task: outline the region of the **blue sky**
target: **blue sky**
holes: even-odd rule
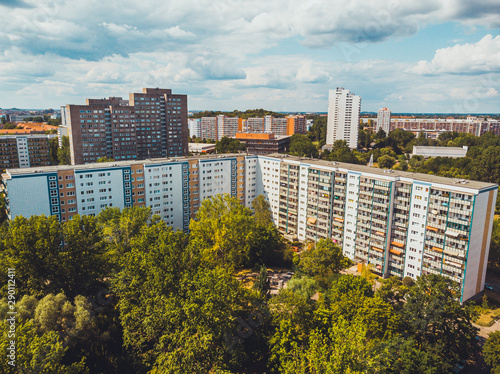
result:
[[[100,0],[0,0],[0,107],[43,108],[82,103],[89,97],[127,96],[146,87],[172,88],[174,92],[188,94],[189,110],[225,110],[261,108],[279,111],[327,111],[328,90],[341,85],[362,97],[362,111],[376,111],[379,107],[388,106],[393,112],[500,113],[500,2],[496,0],[411,0],[251,0],[205,0],[171,1],[158,0],[107,2]]]

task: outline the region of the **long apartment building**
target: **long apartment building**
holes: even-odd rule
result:
[[[390,121],[390,130],[401,129],[413,132],[425,132],[429,138],[436,139],[442,132],[451,132],[455,131],[461,133],[469,133],[478,136],[480,136],[488,132],[492,132],[496,135],[500,135],[500,121],[489,118],[485,119],[474,117],[470,117],[466,119],[443,118],[439,119],[405,118],[392,118]]]
[[[57,138],[57,135],[7,135],[3,136],[0,136],[0,169],[15,168],[24,168],[42,166],[46,166],[51,164],[49,143],[51,139]]]
[[[111,158],[115,160],[135,160],[188,155],[187,96],[172,93],[171,89],[144,88],[142,93],[131,93],[128,100],[124,100],[120,97],[110,97],[106,99],[87,99],[86,105],[67,105],[62,111],[64,125],[68,127],[72,164],[81,164],[92,163],[103,157]]]
[[[273,133],[279,136],[289,136],[296,133],[303,134],[307,133],[307,120],[305,116],[291,115],[284,118],[280,118],[271,116],[259,117],[244,119],[237,117],[229,117],[224,115],[220,115],[216,117],[202,117],[200,121],[192,120],[191,124],[194,134],[198,133],[197,137],[206,139],[219,140],[225,137],[230,137],[234,138],[238,132],[259,133]]]
[[[322,238],[330,238],[342,248],[345,255],[354,261],[373,265],[373,271],[383,277],[395,276],[415,278],[423,274],[440,274],[460,283],[463,301],[483,290],[498,185],[474,181],[459,180],[429,175],[385,170],[363,166],[274,154],[269,156],[251,155],[225,155],[123,162],[8,170],[2,177],[6,189],[9,217],[39,215],[57,215],[61,221],[67,221],[75,214],[97,214],[106,207],[148,206],[174,228],[188,230],[189,220],[195,217],[202,200],[218,194],[228,193],[236,197],[249,208],[256,195],[263,194],[269,201],[275,224],[286,237],[293,240],[316,241]]]

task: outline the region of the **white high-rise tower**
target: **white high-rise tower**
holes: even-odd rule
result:
[[[378,110],[377,123],[375,130],[376,134],[380,129],[384,130],[385,134],[388,135],[390,130],[391,116],[391,111],[387,108],[382,108]]]
[[[337,140],[345,140],[351,149],[357,148],[360,110],[361,104],[361,97],[350,92],[349,90],[340,87],[335,90],[329,90],[329,97],[327,131],[326,144],[331,145]]]

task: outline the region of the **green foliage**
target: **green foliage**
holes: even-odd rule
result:
[[[293,252],[283,238],[274,225],[263,226],[261,225],[256,225],[249,237],[249,246],[248,261],[246,262],[246,266],[253,266],[262,264],[266,264],[268,266],[274,266],[291,267]]]
[[[16,347],[15,362],[16,372],[21,373],[54,374],[52,373],[68,374],[89,373],[85,366],[85,359],[69,364],[63,364],[64,356],[68,348],[64,346],[56,331],[47,331],[41,335],[37,334],[35,325],[33,321],[18,321],[16,328]],[[0,373],[13,373],[12,369],[5,357],[0,364]],[[11,341],[4,338],[0,340],[0,347],[4,355],[7,351]],[[8,325],[4,319],[0,324],[1,333],[3,337],[7,337]]]
[[[49,140],[49,144],[50,164],[53,165],[57,165],[58,163],[57,155],[59,147],[58,140],[58,138],[54,138]]]
[[[396,159],[393,157],[388,155],[384,155],[380,157],[379,157],[377,162],[378,162],[380,168],[389,169],[391,169],[394,165],[396,163]]]
[[[500,222],[498,219],[493,221],[492,233],[491,238],[490,245],[490,249],[488,261],[488,267],[497,272],[500,272]]]
[[[270,226],[273,222],[272,215],[269,204],[264,195],[258,195],[252,202],[252,207],[254,214],[255,221],[257,225],[266,226]]]
[[[325,151],[324,156],[327,160],[336,161],[350,163],[358,163],[358,159],[356,157],[354,153],[348,146],[346,140],[338,140],[334,142],[333,147],[330,153],[326,152]]]
[[[109,157],[99,157],[101,158],[97,159],[97,163],[101,163],[110,162],[114,161],[113,158]]]
[[[195,245],[187,246],[186,236],[179,232],[174,233],[161,222],[145,230],[141,239],[133,243],[131,250],[124,255],[123,268],[114,283],[119,300],[118,305],[124,330],[124,343],[134,352],[141,357],[143,362],[150,368],[155,367],[157,372],[179,372],[202,373],[228,368],[244,359],[240,347],[236,346],[233,350],[226,349],[224,337],[227,332],[236,331],[236,318],[248,301],[238,281],[221,267],[207,268],[201,265],[201,257]]]
[[[267,115],[271,115],[274,117],[284,117],[284,114],[271,111],[260,108],[261,109],[249,109],[244,112],[236,110],[232,112],[214,111],[208,111],[194,112],[191,118],[214,117],[222,114],[231,117],[237,117],[245,119],[257,117],[263,117]]]
[[[243,206],[237,199],[227,194],[225,195],[218,195],[210,199],[204,200],[198,212],[196,219],[191,221],[190,228],[191,240],[199,246],[203,257],[206,262],[226,266],[240,267],[248,262],[250,247],[250,241],[255,224],[251,210]]]
[[[318,157],[318,151],[316,147],[312,142],[307,135],[299,134],[293,134],[290,140],[290,154],[297,156],[304,157]]]
[[[326,140],[327,117],[328,116],[313,116],[313,124],[310,129],[308,133],[309,138],[314,142],[319,142],[320,147],[324,145]]]
[[[57,158],[59,162],[59,164],[64,165],[70,165],[71,163],[70,145],[68,136],[63,136],[62,139],[62,147],[58,149],[57,156]]]
[[[452,365],[460,359],[466,357],[477,349],[475,338],[478,330],[470,323],[473,317],[471,307],[462,307],[457,299],[460,293],[457,284],[446,278],[435,275],[425,275],[418,278],[407,294],[405,303],[401,313],[402,332],[413,337],[417,347],[421,350],[435,351],[440,357],[443,365],[447,364]]]
[[[218,154],[229,153],[236,153],[240,151],[244,151],[246,148],[245,144],[236,139],[227,137],[223,137],[223,138],[216,142],[215,149]]]
[[[43,216],[33,216],[28,219],[21,216],[16,217],[10,224],[3,241],[2,266],[16,268],[16,278],[18,290],[21,295],[29,294],[37,296],[41,296],[51,293],[65,292],[68,296],[73,297],[78,294],[93,294],[100,285],[99,278],[107,274],[107,263],[101,236],[95,217],[75,215],[71,221],[62,226],[55,216],[47,217]]]
[[[483,354],[485,361],[491,368],[491,374],[500,374],[500,331],[496,331],[490,333],[484,345],[483,350]]]
[[[270,287],[270,283],[268,277],[267,270],[267,266],[263,265],[260,270],[259,276],[256,283],[254,284],[253,288],[258,292],[261,297],[266,297],[269,291]]]
[[[342,250],[330,240],[322,239],[312,248],[307,250],[301,254],[298,266],[299,271],[304,274],[315,279],[315,280],[320,287],[326,288],[331,282],[334,274],[338,274],[343,269],[349,267],[352,263],[349,259],[342,254]]]
[[[7,130],[10,129],[22,129],[22,126],[18,126],[14,123],[9,122],[4,124],[3,129]]]

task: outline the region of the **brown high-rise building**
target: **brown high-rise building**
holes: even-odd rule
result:
[[[55,139],[58,135],[52,135],[30,134],[28,135],[8,135],[0,137],[0,169],[2,170],[8,168],[20,168],[44,166],[51,165],[50,156],[49,143],[51,139]]]
[[[179,156],[187,155],[188,148],[187,103],[187,95],[172,94],[171,89],[144,88],[142,93],[131,93],[128,101],[118,97],[110,97],[106,99],[86,99],[86,105],[67,105],[63,112],[63,120],[69,131],[72,164],[80,164],[96,162],[100,157],[107,157],[116,160],[136,160],[152,158]]]

